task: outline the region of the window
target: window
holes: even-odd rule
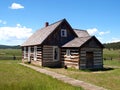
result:
[[[24,58],[26,58],[26,47],[24,47]]]
[[[59,60],[59,48],[55,46],[53,48],[53,60]]]
[[[66,51],[66,55],[68,56],[72,55],[70,53],[70,49],[67,49]]]
[[[34,59],[36,62],[37,58],[37,46],[34,46]]]
[[[61,29],[61,37],[67,37],[67,33],[66,29]]]

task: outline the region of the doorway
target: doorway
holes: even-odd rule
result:
[[[94,61],[93,52],[86,52],[86,68],[91,69],[94,67]]]

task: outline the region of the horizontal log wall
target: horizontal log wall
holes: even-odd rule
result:
[[[80,69],[85,69],[86,67],[86,52],[93,52],[94,56],[94,68],[103,68],[103,63],[102,56],[103,58],[102,53],[103,55],[102,51],[103,52],[101,48],[81,48],[80,53]]]
[[[62,48],[61,51],[62,67],[63,66],[64,68],[64,65],[67,65],[67,67],[70,67],[77,68],[78,70],[79,66],[79,49],[68,49],[70,50],[70,54],[72,55],[68,56],[66,55],[66,51],[67,49],[66,48]]]
[[[31,51],[30,56],[31,60],[34,60],[34,46],[31,46]]]
[[[43,62],[42,61],[42,47],[41,46],[37,46],[37,61]]]
[[[26,57],[25,59],[24,56],[24,47],[22,47],[22,62],[27,62],[28,60],[28,48],[26,51],[26,55],[25,53]]]
[[[53,46],[49,46],[45,45],[43,47],[43,61],[42,65],[48,67],[60,67],[61,66],[60,61],[59,59],[58,61],[56,60],[57,61],[53,60]]]
[[[37,59],[38,60],[34,61],[34,46],[31,46],[31,54],[30,52],[31,63],[38,65],[41,65],[42,59],[42,47],[41,46],[37,46]],[[28,61],[28,47],[26,47],[26,58],[24,58],[24,49],[22,49],[22,55],[23,59],[21,60],[26,61]]]
[[[32,59],[31,63],[38,66],[42,66],[42,62],[38,61],[33,61]]]

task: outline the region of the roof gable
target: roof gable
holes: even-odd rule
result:
[[[39,45],[43,43],[56,29],[58,27],[63,23],[64,23],[69,27],[71,32],[73,33],[76,38],[77,36],[77,35],[73,30],[69,23],[68,23],[66,19],[62,19],[62,20],[56,22],[52,24],[37,31],[24,42],[21,46],[26,46]]]
[[[85,46],[93,48],[97,47],[100,48],[104,48],[104,45],[94,36],[93,36],[82,45],[80,46],[83,47],[87,47]]]
[[[56,36],[54,35],[53,35],[55,31],[59,30],[58,29],[58,27],[60,31],[60,27],[62,28],[61,26],[67,25],[67,29],[68,27],[71,34],[71,36],[69,37],[72,37],[65,40],[65,38],[64,38],[59,41],[64,41],[63,44],[60,45],[60,46],[62,45],[62,47],[81,47],[86,44],[92,39],[94,39],[97,44],[98,44],[103,48],[105,47],[99,42],[95,36],[93,36],[91,37],[88,33],[88,32],[84,30],[80,30],[76,29],[73,30],[69,23],[64,19],[61,20],[56,22],[52,24],[37,31],[22,44],[21,46],[30,46],[44,44],[45,40],[46,42],[49,36],[50,37],[52,38],[50,41],[53,41],[51,40],[54,38],[50,36]],[[54,41],[56,41],[55,39]]]
[[[84,47],[90,42],[91,42],[92,39],[94,39],[94,40],[98,45],[99,47],[104,48],[104,47],[98,40],[95,36],[89,36],[85,37],[80,37],[76,38],[69,42],[63,45],[62,47]]]
[[[48,26],[41,29],[37,31],[24,42],[21,46],[25,46],[38,45],[42,43],[55,29],[62,23],[64,19],[62,20],[61,20]]]
[[[54,45],[61,46],[66,43],[70,41],[76,37],[78,36],[76,34],[68,22],[64,19],[64,21],[60,23],[60,24],[48,37],[43,41],[42,45]],[[66,37],[61,36],[61,30],[62,30],[65,29],[66,31]]]

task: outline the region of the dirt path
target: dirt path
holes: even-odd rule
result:
[[[22,65],[28,67],[37,71],[41,73],[43,73],[47,75],[52,76],[52,77],[62,81],[66,83],[71,84],[71,85],[81,87],[85,89],[86,90],[106,90],[108,89],[104,89],[104,88],[93,85],[94,84],[87,83],[83,81],[78,80],[68,77],[64,75],[59,74],[51,71],[49,71],[45,69],[40,68],[35,66],[28,65],[23,63],[19,63]]]

